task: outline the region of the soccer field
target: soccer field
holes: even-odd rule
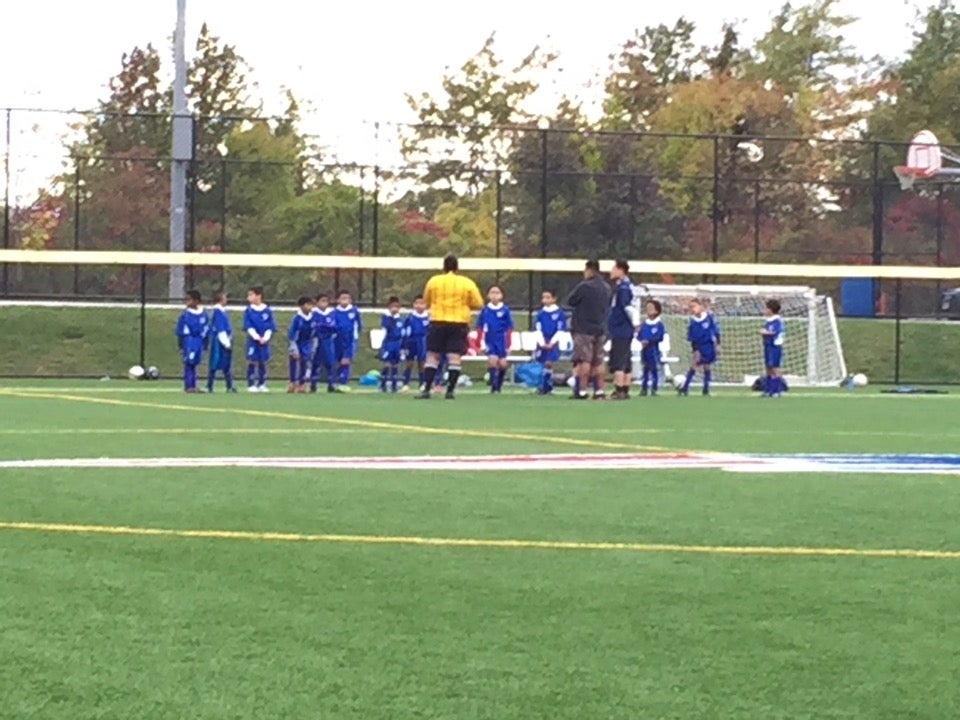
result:
[[[572,403],[562,396],[464,394],[454,402],[377,395],[181,395],[172,384],[0,383],[0,718],[434,718],[549,719],[666,718],[947,718],[960,716],[960,625],[954,620],[960,601],[960,459],[960,395],[897,397],[873,392],[794,392],[780,401],[763,401],[738,389],[707,398],[665,396],[626,403]]]

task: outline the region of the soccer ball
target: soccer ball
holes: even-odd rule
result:
[[[145,375],[145,371],[143,367],[139,365],[133,365],[128,371],[128,377],[132,380],[142,380]]]
[[[682,389],[685,383],[685,376],[681,374],[673,376],[672,380],[674,387],[678,389]]]
[[[147,380],[158,380],[160,376],[160,370],[155,366],[150,366],[146,371],[145,375]]]
[[[862,373],[858,373],[853,376],[852,380],[854,387],[864,387],[868,385],[868,379],[866,375]]]

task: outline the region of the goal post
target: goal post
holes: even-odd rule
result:
[[[722,336],[722,352],[714,368],[714,382],[723,385],[749,385],[764,372],[761,332],[766,300],[775,298],[780,302],[785,331],[783,373],[791,386],[808,387],[836,386],[846,377],[847,372],[832,300],[805,286],[751,285],[699,285],[645,284],[634,287],[635,304],[641,313],[646,299],[658,299],[663,305],[663,318],[670,336],[672,352],[679,360],[681,367],[689,363],[691,352],[686,336],[690,301],[695,298],[701,299],[718,320]]]

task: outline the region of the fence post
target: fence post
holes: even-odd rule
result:
[[[11,174],[10,169],[12,110],[7,108],[5,114],[5,142],[4,165],[4,210],[3,233],[3,249],[10,249],[10,192]],[[9,295],[9,267],[5,262],[2,267],[2,292],[4,297]]]
[[[146,266],[141,264],[140,271],[140,319],[139,317],[140,333],[139,365],[143,368],[146,364]]]
[[[497,170],[495,174],[496,188],[496,197],[495,220],[496,229],[495,244],[495,256],[498,260],[501,256],[502,211],[502,182],[501,171]],[[495,284],[500,285],[500,272],[498,268],[495,274]]]
[[[372,251],[374,257],[378,257],[379,251],[379,198],[380,170],[379,166],[374,166],[374,173],[373,215],[372,220]],[[378,301],[378,272],[375,268],[372,273],[371,291],[372,297],[372,303],[375,307]]]
[[[359,216],[359,234],[357,246],[358,255],[362,256],[364,252],[365,220],[365,189],[364,185],[365,175],[365,167],[360,167],[360,193]],[[357,296],[356,301],[358,304],[362,302],[363,288],[363,270],[357,270]],[[334,290],[335,294],[339,292],[339,287]]]
[[[895,284],[895,303],[896,307],[895,326],[895,347],[894,370],[894,380],[895,384],[900,384],[901,366],[901,300],[902,280],[897,278]]]
[[[944,188],[942,183],[938,185],[937,194],[937,209],[936,232],[936,263],[937,267],[942,267],[942,252],[944,237],[944,220],[943,216],[944,202],[943,194]],[[936,301],[940,303],[940,296],[942,289],[942,283],[939,277],[936,282]]]
[[[226,252],[226,234],[228,193],[227,189],[228,179],[228,170],[226,158],[221,158],[221,195],[219,248],[221,253]],[[225,286],[225,269],[221,265],[219,275],[219,290],[222,292]]]
[[[717,263],[719,256],[719,238],[720,204],[719,196],[720,188],[720,140],[719,136],[714,136],[713,141],[713,158],[714,162],[713,175],[712,208],[712,237],[711,260]]]
[[[79,159],[75,159],[74,187],[74,228],[73,247],[74,251],[79,251],[81,235],[80,229],[81,207],[81,195],[80,191],[81,179],[81,165]],[[79,284],[79,265],[73,265],[73,292],[74,296],[80,295]]]
[[[872,170],[874,190],[873,207],[873,238],[872,261],[873,265],[881,265],[883,261],[883,187],[880,169],[880,142],[873,141],[873,166]]]
[[[541,236],[540,241],[541,257],[547,257],[548,237],[547,225],[548,221],[548,163],[547,159],[548,145],[548,129],[541,129]]]

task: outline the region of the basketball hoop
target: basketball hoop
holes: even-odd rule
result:
[[[918,180],[922,181],[931,179],[940,173],[940,169],[930,167],[926,168],[906,166],[896,166],[894,171],[899,181],[901,189],[906,191],[912,189]]]

